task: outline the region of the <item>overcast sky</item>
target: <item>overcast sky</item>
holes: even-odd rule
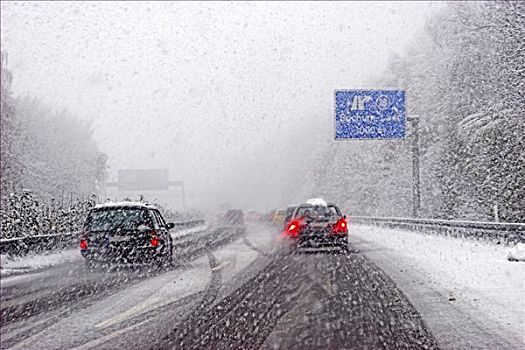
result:
[[[9,69],[14,73],[13,90],[15,95],[32,94],[58,109],[67,108],[80,118],[92,120],[99,148],[109,156],[110,178],[114,178],[118,168],[169,168],[173,179],[185,181],[191,205],[200,206],[207,202],[229,202],[247,207],[269,207],[283,205],[281,193],[295,165],[288,165],[308,158],[304,155],[315,150],[319,136],[324,142],[333,138],[333,90],[344,88],[371,88],[371,78],[380,75],[392,53],[402,53],[404,47],[422,27],[425,20],[440,4],[420,2],[247,3],[145,2],[1,2],[1,44],[9,55]]]

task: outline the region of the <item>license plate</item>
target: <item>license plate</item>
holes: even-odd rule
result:
[[[132,238],[128,236],[114,236],[110,238],[110,241],[111,243],[122,242],[128,241]]]

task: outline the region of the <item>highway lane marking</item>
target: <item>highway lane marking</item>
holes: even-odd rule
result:
[[[72,350],[84,350],[91,349],[108,341],[120,335],[136,328],[146,323],[151,321],[151,319],[147,319],[134,325],[132,325],[109,334],[86,343],[71,349]],[[21,343],[17,344],[10,349],[26,349],[32,346],[26,346],[25,342],[29,339],[33,338],[35,336],[26,339]]]
[[[211,267],[211,271],[215,272],[218,271],[222,270],[225,267],[231,263],[231,260],[226,260],[228,261],[224,261],[212,268]]]
[[[20,274],[12,275],[8,275],[2,276],[2,289],[10,287],[14,284],[16,285],[18,283],[23,283],[39,277],[47,273],[47,271],[37,271],[35,272],[31,272]]]
[[[45,326],[52,322],[56,322],[61,316],[66,315],[71,311],[69,310],[65,310],[54,315],[42,319],[24,326],[19,325],[11,326],[15,329],[12,330],[10,329],[5,333],[1,335],[2,342],[5,343],[13,338],[17,338],[22,339],[24,335],[29,338],[43,330]],[[9,327],[8,325],[2,327],[4,328]]]
[[[119,313],[93,326],[98,329],[105,328],[114,325],[131,318],[148,312],[150,311],[178,301],[202,291],[205,285],[201,286],[203,287],[191,288],[187,290],[183,290],[181,294],[167,295],[162,293],[162,289],[158,291],[159,294],[149,296],[146,300]],[[218,265],[210,269],[213,273],[222,269],[230,263],[229,260]],[[192,279],[195,275],[191,272],[185,272],[191,274],[187,277]],[[169,287],[169,284],[165,285]]]
[[[111,333],[106,335],[84,344],[76,347],[70,350],[86,350],[91,349],[105,343],[114,338],[132,330],[147,323],[151,321],[151,319],[146,319],[146,320]]]
[[[334,296],[331,277],[328,275],[320,274],[313,260],[309,259],[306,266],[306,277],[315,284],[322,288],[330,298]]]
[[[329,278],[330,279],[326,280],[324,284],[320,286],[327,292],[327,294],[331,297],[335,296],[334,295],[333,293],[331,279]]]
[[[257,247],[250,242],[247,236],[244,236],[243,238],[243,242],[247,247],[264,256],[267,257],[271,256],[271,255],[277,251],[275,248],[272,251],[268,252],[268,253]]]
[[[149,298],[143,302],[130,308],[125,311],[118,314],[106,320],[95,325],[95,328],[101,329],[102,328],[106,328],[138,315],[143,314],[150,311],[180,300],[185,298],[196,293],[197,292],[191,291],[182,294],[171,298],[163,298],[159,296],[153,296]]]

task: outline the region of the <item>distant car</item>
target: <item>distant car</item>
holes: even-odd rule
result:
[[[91,209],[84,224],[80,239],[80,251],[87,265],[91,267],[101,263],[132,264],[136,263],[157,264],[169,264],[172,259],[172,239],[168,231],[174,227],[174,223],[166,223],[158,209],[153,206],[136,202],[116,202],[96,206]]]
[[[262,218],[262,216],[258,211],[254,210],[249,210],[246,214],[245,219],[246,217],[246,221],[255,222],[260,221]]]
[[[283,225],[285,218],[286,214],[286,210],[282,209],[276,210],[272,218],[272,223],[280,227]]]
[[[293,248],[302,249],[314,249],[323,248],[348,251],[348,227],[346,217],[335,204],[330,204],[320,200],[315,200],[300,205],[296,207],[291,218],[283,232],[283,236],[288,239]]]
[[[240,209],[231,209],[226,211],[219,216],[219,224],[222,225],[240,225],[240,226],[244,225],[244,215],[242,210]]]
[[[273,209],[271,210],[265,214],[265,221],[267,224],[271,224],[273,222],[273,218],[277,210]]]

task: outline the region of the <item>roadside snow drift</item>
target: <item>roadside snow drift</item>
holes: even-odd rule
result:
[[[507,255],[507,259],[510,261],[525,261],[525,243],[518,243],[508,251]]]
[[[13,257],[5,255],[1,255],[0,258],[1,273],[3,277],[10,275],[31,272],[39,270],[43,268],[64,264],[81,259],[82,258],[78,249],[69,249],[67,250],[50,252],[48,253],[30,254],[25,256]]]
[[[425,313],[425,308],[432,302],[428,298],[428,292],[432,291],[441,296],[442,310],[429,316],[441,322],[448,317],[443,308],[450,304],[468,316],[476,325],[492,331],[507,339],[516,339],[517,343],[525,344],[524,328],[525,322],[525,264],[507,261],[507,255],[522,259],[524,244],[519,245],[508,251],[509,247],[482,242],[475,242],[467,240],[422,234],[407,231],[360,225],[353,225],[350,229],[350,242],[391,276],[403,290],[412,291],[412,296],[419,300],[413,300],[417,305],[419,311]],[[458,338],[468,338],[465,334],[458,334]]]

